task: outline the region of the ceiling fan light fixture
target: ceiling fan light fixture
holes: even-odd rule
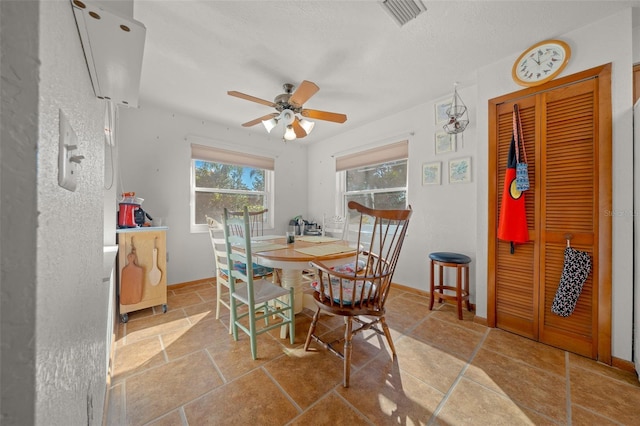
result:
[[[310,134],[315,125],[315,122],[310,121],[303,118],[302,117],[299,121],[300,126],[304,129],[308,136],[309,133]]]
[[[262,122],[263,124],[268,133],[270,133],[273,128],[275,128],[278,123],[278,122],[277,118],[270,118],[272,119],[264,120]]]
[[[296,139],[296,135],[292,125],[291,126],[290,124],[286,126],[286,129],[283,137],[284,137],[285,140],[290,141],[294,140]]]
[[[285,126],[288,126],[292,124],[295,119],[295,115],[293,111],[289,109],[284,109],[280,114],[278,118],[278,119],[282,120]]]

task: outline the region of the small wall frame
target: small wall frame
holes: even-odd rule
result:
[[[456,151],[456,134],[449,134],[443,131],[436,131],[434,135],[435,153],[440,154]]]
[[[422,166],[422,185],[441,185],[441,162],[431,162],[429,163],[424,163]]]
[[[471,181],[471,157],[463,157],[465,158],[454,159],[449,161],[449,183],[467,183]]]
[[[434,104],[435,120],[435,124],[444,124],[449,121],[449,117],[446,112],[450,108],[452,104],[452,97],[448,97],[448,98],[438,101]]]

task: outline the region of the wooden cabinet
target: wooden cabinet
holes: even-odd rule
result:
[[[164,313],[167,309],[166,252],[166,227],[153,227],[149,228],[134,228],[117,230],[119,251],[118,252],[118,302],[121,321],[126,323],[128,319],[128,313],[155,306],[161,306]],[[134,258],[136,267],[130,267],[125,270]],[[129,257],[133,253],[136,257]],[[134,273],[130,273],[133,269]]]
[[[489,202],[488,324],[557,347],[611,364],[611,216],[611,154],[610,66],[604,66],[531,89],[490,101],[489,173],[490,177]],[[513,103],[519,104],[528,160],[531,189],[524,193],[530,242],[517,245],[511,254],[509,242],[498,240],[496,236],[508,151],[512,130]],[[589,253],[593,266],[589,277],[585,283],[574,312],[568,317],[560,317],[551,313],[551,306],[562,272],[567,237],[574,248]]]

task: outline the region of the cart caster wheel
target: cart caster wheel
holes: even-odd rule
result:
[[[168,309],[167,304],[163,304],[162,307],[163,314],[164,313],[166,313]]]
[[[128,314],[126,313],[121,315],[121,322],[123,323],[127,323],[128,321]]]

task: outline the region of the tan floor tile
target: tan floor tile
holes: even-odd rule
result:
[[[299,414],[298,410],[265,373],[259,368],[250,373],[207,394],[184,407],[185,414],[190,425],[220,425],[227,424],[250,425],[282,425],[289,421]]]
[[[566,373],[565,358],[565,351],[549,346],[538,343],[524,337],[519,336],[509,332],[494,328],[490,330],[482,348],[498,352],[504,355],[556,374],[564,377]]]
[[[132,425],[139,425],[162,416],[201,395],[221,385],[222,381],[206,353],[201,351],[150,370],[145,373],[127,378],[125,383],[126,397],[127,422]]]
[[[582,368],[575,368],[570,368],[571,403],[584,407],[607,418],[629,425],[640,423],[640,389],[637,385],[629,385],[625,383]]]
[[[457,385],[441,409],[434,424],[439,425],[483,425],[502,426],[525,425],[556,425],[552,420],[530,410],[519,406],[513,401],[502,394],[495,392],[469,380],[463,378]]]
[[[538,412],[559,422],[566,422],[567,417],[566,402],[566,381],[564,377],[542,370],[492,351],[481,349],[474,358],[471,365],[466,371],[464,377],[479,383],[497,392],[504,394],[517,404],[534,409]]]
[[[587,409],[574,404],[571,408],[572,412],[572,425],[577,426],[585,425],[610,426],[619,426],[620,423],[604,417]]]
[[[171,293],[176,294],[192,293],[197,291],[215,288],[215,279],[210,281],[204,282],[196,284],[192,284],[187,286],[176,288],[171,288],[175,286],[168,286],[167,288],[168,292],[173,292]]]
[[[374,424],[426,425],[444,394],[412,376],[402,370],[397,362],[386,356],[382,355],[352,375],[349,389],[341,386],[336,387],[336,391]]]
[[[228,330],[219,321],[211,320],[200,321],[193,325],[165,333],[161,335],[162,342],[169,360],[174,360],[190,353],[202,350],[212,345],[218,340],[228,338]]]
[[[351,426],[364,425],[371,425],[368,421],[357,412],[352,409],[344,400],[332,392],[320,400],[292,422],[289,424],[293,426],[322,425],[347,425]]]
[[[147,424],[147,426],[182,426],[183,422],[181,417],[180,410],[175,410]]]
[[[165,355],[163,351],[160,339],[157,335],[146,339],[135,341],[129,344],[120,346],[116,348],[114,356],[113,371],[113,381],[117,382],[133,374],[139,373],[150,368],[158,366],[166,363]]]
[[[417,338],[453,354],[461,357],[465,361],[469,359],[483,337],[483,334],[447,321],[443,321],[436,319],[431,315],[412,330],[411,335]]]
[[[200,304],[184,307],[183,310],[187,318],[189,318],[190,322],[195,324],[200,321],[210,319],[215,320],[215,303],[209,302],[205,302]]]
[[[240,331],[238,341],[234,341],[232,335],[226,334],[226,338],[216,340],[215,344],[207,348],[208,352],[221,372],[226,382],[233,380],[244,374],[261,366],[283,355],[285,350],[283,346],[266,333],[257,337],[257,359],[253,360],[251,356],[249,337]]]
[[[167,297],[168,311],[184,308],[183,307],[201,304],[205,301],[199,296],[197,292],[189,292],[187,293],[182,293],[174,295],[170,295]]]
[[[447,392],[466,364],[466,362],[449,353],[422,341],[406,336],[401,339],[395,344],[400,368],[433,387],[443,393]]]
[[[475,315],[463,309],[463,320],[460,320],[457,315],[457,309],[454,305],[449,305],[433,311],[431,318],[445,321],[457,326],[463,327],[476,332],[484,334],[488,327],[474,322]]]
[[[619,380],[634,386],[640,387],[640,382],[637,375],[633,372],[622,370],[582,356],[570,353],[569,356],[569,365],[572,367],[579,367],[593,372],[598,373],[613,379]]]
[[[386,313],[386,319],[389,327],[399,332],[404,332],[414,326],[419,322],[423,320],[425,316],[429,315],[428,305],[423,304],[419,299],[406,298],[401,296],[389,299],[388,299],[385,305]]]
[[[126,424],[125,400],[124,391],[124,383],[117,383],[109,389],[109,395],[106,426],[120,426]]]
[[[306,409],[320,397],[342,382],[343,372],[343,364],[341,360],[330,352],[312,345],[309,351],[299,348],[290,351],[286,354],[264,365],[264,369],[274,378],[302,409]]]
[[[165,333],[188,326],[189,322],[182,310],[177,310],[162,314],[129,321],[126,325],[126,342],[130,343],[135,340],[141,340],[156,335]]]
[[[216,291],[215,287],[212,286],[211,288],[203,289],[197,291],[197,293],[203,300],[207,302],[210,301],[215,301],[216,299]]]

